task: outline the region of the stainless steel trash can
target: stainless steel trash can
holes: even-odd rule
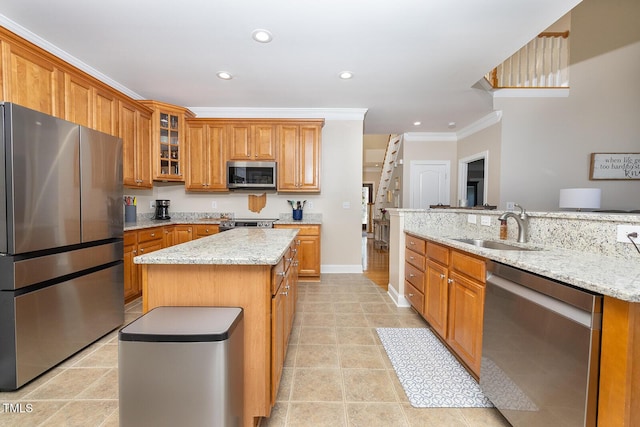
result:
[[[217,426],[221,427],[241,426],[243,418],[243,312],[241,308],[229,307],[159,307],[152,310],[119,331],[119,414],[121,427],[166,426]]]

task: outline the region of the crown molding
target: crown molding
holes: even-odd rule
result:
[[[364,108],[255,108],[233,107],[187,107],[199,118],[304,118],[322,118],[326,120],[348,120],[363,121],[368,109]]]
[[[134,99],[141,100],[145,98],[104,74],[83,62],[34,33],[4,16],[0,13],[0,25],[17,35],[61,59],[104,83]]]
[[[492,112],[484,117],[469,125],[465,127],[456,133],[458,140],[463,139],[491,126],[500,122],[502,118],[502,110],[497,110]]]
[[[457,142],[457,137],[455,132],[410,132],[404,134],[404,141],[411,142]]]

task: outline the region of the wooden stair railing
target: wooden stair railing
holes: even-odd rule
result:
[[[569,87],[569,31],[564,32],[543,32],[513,55],[485,76],[493,88],[546,88]]]
[[[380,210],[382,208],[390,206],[387,200],[387,191],[389,190],[395,167],[396,161],[403,138],[402,134],[395,136],[390,135],[389,141],[386,150],[382,166],[381,175],[374,202],[374,218],[379,216]]]

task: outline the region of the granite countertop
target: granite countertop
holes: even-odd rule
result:
[[[456,238],[474,238],[474,236],[465,236],[452,229],[427,229],[413,230],[408,226],[404,231],[416,236],[427,239],[495,261],[503,263],[588,290],[629,302],[640,302],[640,258],[636,261],[551,247],[518,243],[511,241],[503,242],[537,250],[521,251],[498,250],[484,248],[452,240]]]
[[[224,264],[247,265],[274,265],[278,263],[297,234],[297,229],[270,229],[248,228],[237,228],[231,230],[170,247],[147,254],[135,257],[133,263],[140,264]]]

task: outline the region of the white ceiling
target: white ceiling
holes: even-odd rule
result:
[[[0,23],[13,31],[43,39],[90,69],[97,70],[113,82],[119,83],[135,98],[153,99],[190,107],[337,109],[349,108],[366,109],[365,134],[392,134],[406,132],[450,132],[449,122],[456,122],[458,130],[487,115],[493,108],[488,92],[472,88],[484,75],[575,6],[580,0],[230,0],[108,0],[0,0]],[[270,44],[261,44],[250,39],[252,31],[258,28],[268,29],[275,37]],[[214,76],[222,69],[235,75],[229,82]],[[337,73],[345,70],[353,71],[354,79],[340,80]]]

